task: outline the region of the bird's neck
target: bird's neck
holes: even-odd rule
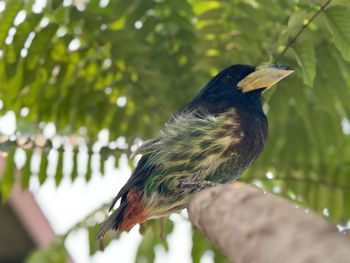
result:
[[[235,107],[240,107],[245,108],[250,111],[254,112],[258,114],[264,114],[262,104],[262,89],[257,89],[259,90],[250,91],[252,92],[242,94],[241,96],[237,98],[236,102],[235,102],[237,106]]]
[[[239,108],[246,111],[259,115],[264,115],[262,104],[262,90],[257,90],[247,93],[239,95],[241,96],[232,97],[228,97],[219,101],[208,102],[207,107],[209,113],[214,114],[218,114],[226,112],[233,108]]]
[[[248,93],[234,94],[231,93],[223,94],[219,97],[215,96],[210,96],[203,98],[198,96],[195,98],[183,109],[179,112],[189,112],[200,109],[202,111],[208,114],[215,115],[219,115],[228,111],[233,108],[241,108],[253,113],[259,114],[263,114],[262,103],[262,90],[260,89]]]

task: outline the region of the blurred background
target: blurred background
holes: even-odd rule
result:
[[[154,137],[171,115],[188,102],[214,74],[225,67],[236,63],[258,65],[276,62],[294,67],[295,74],[264,94],[264,109],[268,116],[270,131],[268,143],[263,153],[241,180],[282,196],[309,210],[313,210],[335,223],[343,234],[350,226],[350,18],[350,3],[346,0],[292,0],[284,1],[262,0],[234,0],[214,1],[192,0],[60,0],[0,0],[0,262],[173,262],[224,262],[228,261],[200,233],[192,228],[185,211],[167,218],[150,221],[119,236],[111,233],[107,236],[105,252],[98,251],[99,244],[94,240],[99,224],[105,219],[109,203],[127,179],[140,156],[131,159],[131,154],[144,140]]]

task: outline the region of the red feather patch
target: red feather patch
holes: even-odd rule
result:
[[[142,201],[143,193],[144,192],[131,189],[128,193],[125,202],[127,203],[124,211],[123,212],[123,218],[119,225],[119,226],[117,230],[119,231],[117,232],[128,231],[136,224],[145,222],[148,218],[147,213],[146,215],[145,210],[143,204],[142,206],[143,200]]]

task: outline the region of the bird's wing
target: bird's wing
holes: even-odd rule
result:
[[[209,150],[222,149],[229,145],[220,145],[220,143],[234,142],[229,137],[229,132],[237,129],[231,118],[220,117],[208,114],[204,111],[198,108],[189,112],[187,109],[181,113],[174,115],[172,119],[166,124],[159,137],[155,139],[147,141],[137,150],[137,154],[143,154],[134,171],[129,179],[119,192],[112,202],[110,210],[114,207],[115,203],[121,198],[125,198],[129,190],[138,186],[142,187],[144,182],[156,171],[160,170],[169,174],[174,169],[183,169],[184,165],[192,161],[197,156],[202,161],[197,160],[199,166],[207,162],[203,167],[210,165],[214,161],[214,156]],[[160,181],[167,178],[161,178],[158,177],[154,179]],[[215,140],[220,133],[222,138]]]
[[[144,141],[141,146],[137,148],[135,152],[132,153],[131,158],[132,158],[139,154],[143,154],[159,140],[157,139],[152,139]]]
[[[152,165],[148,160],[150,156],[150,153],[147,153],[152,146],[154,144],[157,142],[157,138],[152,140],[146,141],[136,152],[136,154],[140,154],[144,153],[144,154],[138,163],[134,171],[128,180],[118,193],[116,197],[113,200],[110,208],[109,211],[112,211],[111,210],[119,199],[125,197],[129,190],[134,187],[143,183],[149,176],[155,168],[155,165]]]

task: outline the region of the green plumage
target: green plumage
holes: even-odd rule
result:
[[[206,181],[209,177],[212,182],[224,183],[236,179],[250,163],[250,162],[242,166],[235,163],[235,160],[240,160],[240,152],[224,153],[233,145],[241,143],[245,136],[239,116],[235,110],[231,110],[219,116],[209,115],[200,118],[193,114],[181,115],[175,118],[168,123],[157,139],[152,141],[137,151],[147,157],[149,163],[156,167],[144,182],[142,188],[146,196],[145,201],[146,211],[152,211],[152,216],[164,216],[180,210],[186,207],[193,193],[193,189],[179,189],[179,184],[183,182],[190,183],[201,181]],[[215,172],[220,170],[220,174]]]

